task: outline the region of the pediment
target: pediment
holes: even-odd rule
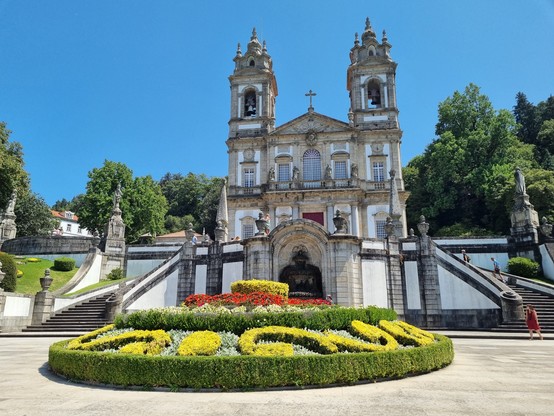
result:
[[[343,132],[353,129],[346,123],[341,121],[315,112],[307,113],[280,126],[273,131],[270,135],[299,134],[334,132]]]

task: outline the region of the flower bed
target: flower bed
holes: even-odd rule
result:
[[[401,322],[379,319],[381,315],[391,315],[392,311],[375,308],[346,308],[335,307],[301,313],[293,312],[294,320],[289,316],[289,312],[269,312],[254,314],[205,314],[197,314],[172,308],[171,312],[161,309],[120,316],[115,324],[73,340],[55,343],[50,348],[49,363],[53,371],[70,379],[96,383],[202,389],[206,388],[227,389],[262,388],[278,386],[302,386],[340,384],[400,377],[432,371],[448,365],[453,359],[452,343],[448,338],[432,334]],[[280,322],[294,322],[300,325],[274,325]],[[415,347],[414,340],[405,334],[421,339]],[[346,318],[349,316],[360,316],[363,320]],[[141,326],[128,325],[130,321]]]
[[[307,306],[311,305],[322,306],[329,306],[332,302],[322,299],[306,299],[288,298],[282,295],[264,292],[259,292],[241,293],[237,292],[235,293],[226,293],[217,295],[195,294],[188,296],[183,303],[183,306],[192,307],[200,307],[207,304],[219,306],[245,306],[249,307],[273,305],[288,305]]]

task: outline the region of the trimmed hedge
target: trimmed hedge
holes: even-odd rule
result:
[[[350,384],[362,381],[374,381],[387,378],[396,378],[425,373],[442,368],[452,362],[454,355],[452,342],[447,337],[435,335],[436,342],[425,346],[382,352],[322,355],[275,356],[183,357],[177,356],[156,356],[113,353],[98,353],[66,349],[67,340],[53,344],[49,351],[49,363],[52,370],[56,373],[67,378],[86,382],[133,386],[205,389],[213,388],[226,390],[230,389],[263,388],[285,386],[317,386],[333,384]]]
[[[60,271],[70,271],[74,269],[75,267],[75,260],[71,258],[67,257],[59,257],[54,260],[54,269]]]
[[[396,312],[390,309],[369,306],[364,308],[342,307],[328,307],[321,309],[301,312],[263,313],[220,314],[196,314],[187,310],[173,309],[152,309],[139,311],[129,314],[118,315],[114,322],[116,328],[130,328],[148,330],[162,329],[167,330],[175,329],[189,331],[209,330],[214,332],[227,331],[239,335],[251,328],[270,326],[281,326],[303,328],[322,331],[329,330],[345,330],[349,328],[352,322],[356,320],[376,326],[380,320],[386,320],[391,321],[397,318]]]
[[[515,275],[528,278],[535,278],[539,277],[540,268],[538,263],[530,259],[522,257],[515,257],[508,260],[508,272]]]
[[[4,291],[9,292],[15,292],[17,283],[17,267],[15,261],[12,256],[4,252],[0,252],[0,261],[2,264],[1,269],[5,274],[4,278],[2,282],[0,282],[0,287],[4,289]]]
[[[231,283],[231,293],[235,293],[248,294],[256,292],[261,292],[279,295],[284,297],[285,299],[288,298],[289,287],[288,284],[273,281],[265,280],[258,280],[254,279],[252,280],[241,280]]]

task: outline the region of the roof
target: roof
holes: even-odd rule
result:
[[[60,212],[60,211],[51,210],[51,212],[52,216],[59,219],[63,219],[65,220],[78,222],[78,216],[77,216],[73,213],[69,211]],[[66,214],[70,214],[72,216],[66,216]]]

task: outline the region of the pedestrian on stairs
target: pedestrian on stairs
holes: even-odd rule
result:
[[[533,305],[529,304],[526,309],[526,322],[529,332],[530,336],[529,340],[533,340],[533,331],[537,332],[541,341],[543,338],[538,320],[538,316],[536,311]]]
[[[504,280],[501,273],[500,266],[497,260],[493,257],[491,257],[491,261],[493,262],[493,267],[494,271],[493,272],[493,276],[494,276],[498,275],[498,279],[503,282],[504,282]]]

